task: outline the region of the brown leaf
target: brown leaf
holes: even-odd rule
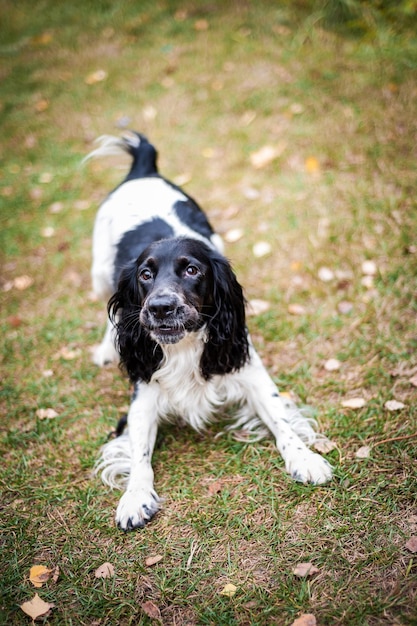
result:
[[[312,614],[303,614],[293,622],[291,626],[316,626],[317,624],[316,617]]]
[[[209,496],[210,495],[214,495],[221,492],[222,490],[223,484],[222,486],[222,481],[218,480],[219,481],[215,481],[209,484],[208,489]]]
[[[31,617],[34,622],[38,617],[46,615],[55,605],[51,603],[46,602],[41,599],[37,593],[31,600],[24,603],[19,606],[23,612]]]
[[[293,574],[298,577],[309,577],[317,574],[320,570],[310,562],[301,562],[296,565],[293,570]]]
[[[159,555],[152,555],[154,556],[150,556],[145,559],[145,565],[148,567],[150,567],[156,564],[162,560],[163,558],[163,556]]]
[[[98,578],[110,578],[114,576],[114,568],[112,564],[108,562],[105,562],[99,567],[95,570],[95,577]]]
[[[414,553],[417,553],[417,536],[413,536],[406,542],[405,546],[408,550]]]
[[[409,383],[414,386],[417,387],[417,375],[413,376],[413,377],[409,379]]]
[[[159,607],[151,601],[147,601],[141,604],[142,611],[143,610],[146,614],[149,618],[154,619],[161,621],[161,613]]]

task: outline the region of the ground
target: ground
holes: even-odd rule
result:
[[[0,624],[31,623],[20,606],[36,595],[55,606],[41,619],[47,624],[118,625],[160,623],[168,625],[289,625],[302,615],[312,614],[320,625],[395,626],[417,624],[416,505],[417,427],[415,403],[417,394],[415,124],[417,42],[414,3],[402,1],[393,13],[388,2],[178,2],[166,0],[155,2],[2,2],[0,125],[0,156],[2,337],[1,412],[2,560]],[[226,249],[249,301],[259,301],[247,320],[253,340],[280,389],[314,408],[319,427],[336,446],[325,455],[335,468],[334,481],[320,488],[296,484],[286,475],[272,440],[252,445],[221,435],[222,422],[200,435],[174,424],[161,429],[155,457],[156,490],[165,498],[162,511],[144,531],[122,534],[112,521],[119,494],[108,491],[92,473],[100,448],[129,402],[129,383],[117,368],[96,369],[91,360],[91,347],[100,340],[106,320],[105,306],[90,294],[91,232],[98,204],[125,174],[129,162],[115,159],[81,163],[100,134],[119,134],[129,127],[145,133],[158,148],[160,170],[198,200],[226,242]],[[43,565],[57,573],[36,589],[28,577],[32,565]],[[301,578],[293,572],[299,563],[311,563],[315,569]],[[94,574],[106,562],[115,570],[105,578]]]

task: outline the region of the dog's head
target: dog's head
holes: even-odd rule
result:
[[[216,374],[225,374],[240,368],[248,359],[248,342],[245,320],[244,300],[241,288],[227,260],[219,253],[200,241],[188,238],[173,238],[153,243],[132,263],[122,271],[117,291],[109,302],[109,312],[117,330],[117,340],[122,362],[133,381],[140,380],[149,381],[161,361],[164,344],[177,344],[188,334],[205,328],[206,340],[200,363],[201,374],[207,379]]]

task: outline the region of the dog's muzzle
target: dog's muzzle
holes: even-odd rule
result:
[[[162,344],[171,344],[179,342],[185,335],[187,331],[191,331],[195,329],[198,323],[199,317],[198,311],[193,307],[186,304],[182,301],[176,293],[171,292],[160,294],[150,295],[143,306],[140,316],[140,320],[143,326],[145,326],[154,340]]]

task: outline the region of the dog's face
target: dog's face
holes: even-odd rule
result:
[[[141,308],[139,319],[141,324],[147,331],[153,340],[160,344],[173,344],[178,342],[189,332],[198,330],[204,323],[204,307],[209,305],[212,282],[212,274],[210,265],[209,250],[200,241],[184,240],[161,241],[152,244],[142,253],[137,262],[137,277]]]

